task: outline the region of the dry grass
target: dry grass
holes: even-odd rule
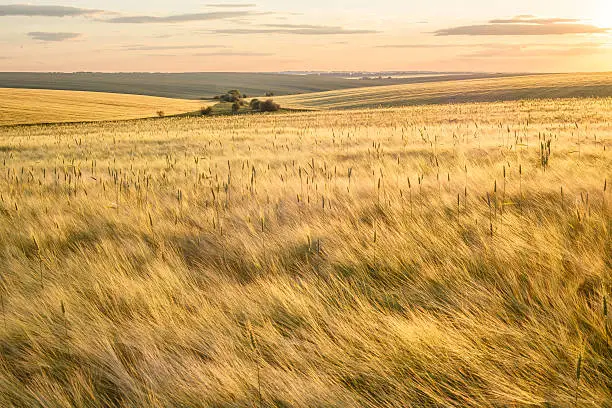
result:
[[[163,111],[165,115],[172,115],[195,111],[205,104],[200,101],[195,101],[147,96],[92,92],[24,89],[0,88],[0,125],[6,125],[44,123],[100,121],[132,119],[158,116],[158,111]]]
[[[526,99],[590,97],[612,97],[612,73],[582,73],[571,74],[532,75],[501,78],[474,79],[458,81],[454,80],[426,83],[371,87],[286,96],[277,99],[283,107],[318,109],[348,109],[384,106],[402,106],[440,103],[508,101]]]
[[[508,407],[609,407],[612,403],[612,355],[603,297],[611,298],[610,187],[604,192],[604,181],[612,178],[611,140],[612,99],[597,100],[567,100],[208,118],[190,118],[0,129],[0,301],[0,406],[135,406]],[[552,146],[544,169],[541,145],[550,139]]]

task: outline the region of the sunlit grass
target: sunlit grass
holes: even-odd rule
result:
[[[501,101],[511,101],[525,99],[590,97],[612,97],[612,73],[582,73],[576,74],[527,75],[514,77],[460,80],[448,80],[436,82],[396,85],[380,87],[366,87],[354,89],[346,89],[298,95],[285,96],[277,99],[283,106],[295,108],[322,109],[349,109],[371,107],[407,106],[440,103],[488,102]]]
[[[608,317],[604,311],[604,298],[610,299],[612,261],[609,182],[612,177],[612,99],[591,99],[442,106],[378,110],[150,120],[127,122],[0,129],[0,294],[0,406],[338,406],[399,407],[604,406],[611,403],[612,372]],[[543,145],[550,141],[550,154],[543,164]]]
[[[77,122],[119,120],[153,117],[159,116],[159,111],[165,115],[175,115],[198,110],[201,106],[211,104],[207,102],[145,96],[94,92],[0,88],[0,125],[6,125],[40,123]]]

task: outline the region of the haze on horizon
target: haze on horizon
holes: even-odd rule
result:
[[[181,72],[208,71],[367,70],[371,71],[402,70],[528,72],[612,71],[612,4],[607,0],[546,0],[486,1],[482,0],[410,2],[395,0],[370,1],[356,0],[350,2],[314,0],[302,3],[274,0],[252,0],[229,2],[215,0],[205,3],[192,0],[169,3],[161,0],[122,2],[115,0],[85,0],[68,2],[57,1],[0,4],[0,71],[130,71]]]

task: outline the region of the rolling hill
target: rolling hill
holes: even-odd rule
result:
[[[194,111],[207,104],[200,101],[186,100],[134,95],[122,95],[110,93],[72,91],[18,89],[0,88],[0,125],[9,125],[39,123],[77,122],[133,119],[157,116],[160,110],[166,115],[171,115]]]
[[[591,74],[557,74],[450,80],[446,77],[438,77],[436,82],[366,87],[274,97],[284,108],[314,110],[358,109],[362,108],[476,102],[508,101],[512,100],[585,97],[612,97],[612,73],[595,73]],[[144,118],[157,116],[157,111],[163,111],[165,115],[173,115],[196,111],[204,105],[212,105],[214,102],[137,95],[96,92],[0,88],[0,125],[117,120]],[[307,85],[310,76],[298,76],[284,75],[284,77],[302,79]],[[357,84],[362,84],[369,81],[345,80]]]
[[[584,74],[562,74],[530,75],[500,78],[460,80],[449,80],[427,83],[421,83],[376,87],[371,87],[287,96],[276,99],[284,107],[314,109],[350,109],[359,108],[452,103],[504,101],[526,99],[564,98],[583,97],[612,97],[612,73],[586,73]]]
[[[249,95],[263,95],[267,92],[272,92],[277,95],[284,95],[378,86],[444,81],[452,79],[459,80],[508,76],[503,74],[425,74],[402,78],[358,80],[334,76],[312,74],[308,75],[297,75],[266,73],[26,73],[0,72],[0,88],[19,88],[73,90],[145,95],[189,99],[206,99],[236,88]]]

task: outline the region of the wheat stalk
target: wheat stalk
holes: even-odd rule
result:
[[[493,235],[493,223],[491,203],[491,198],[489,192],[487,192],[486,195],[487,199],[487,203],[489,211],[489,218],[490,228],[490,232],[491,238]]]
[[[33,236],[32,238],[34,245],[36,249],[38,261],[40,281],[41,288],[45,289],[44,288],[43,273],[42,262],[41,249],[35,237]]]
[[[257,379],[258,399],[260,408],[263,406],[263,400],[262,396],[261,387],[260,361],[261,355],[253,329],[250,321],[247,321],[247,331],[249,339],[249,343],[256,363],[257,373]]]
[[[61,300],[61,311],[63,319],[64,328],[66,341],[67,341],[68,337],[68,330],[66,312],[65,306],[63,300]]]
[[[5,330],[7,329],[6,308],[5,304],[4,293],[6,289],[6,286],[3,275],[0,275],[0,283],[3,283],[0,287],[0,301],[2,309],[3,319]]]
[[[410,212],[411,218],[413,217],[413,209],[412,192],[410,179],[409,177],[407,178],[409,190]]]
[[[522,215],[523,206],[523,202],[522,183],[522,165],[519,164],[519,207]]]
[[[603,297],[603,311],[604,329],[606,341],[606,346],[609,346],[609,339],[608,318],[608,311],[607,298],[605,294]]]
[[[578,359],[576,365],[576,377],[575,398],[575,404],[573,405],[577,406],[578,402],[579,395],[579,391],[581,375],[582,366],[583,358],[582,352],[578,355]]]
[[[605,217],[606,213],[606,200],[607,182],[607,178],[606,180],[605,178],[604,183],[602,198],[602,211]]]

